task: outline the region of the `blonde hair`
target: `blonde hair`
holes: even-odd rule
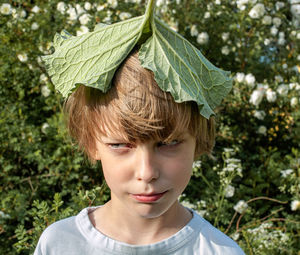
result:
[[[112,134],[122,134],[127,141],[131,142],[138,141],[143,142],[152,139],[168,142],[179,137],[183,131],[187,131],[196,138],[196,148],[195,155],[199,156],[204,153],[211,154],[215,140],[215,127],[213,118],[207,119],[200,115],[197,104],[193,102],[176,103],[170,93],[162,91],[158,86],[154,78],[153,72],[142,67],[138,58],[138,53],[136,49],[127,58],[117,71],[113,79],[111,87],[108,92],[104,93],[97,89],[81,85],[77,89],[66,101],[64,107],[67,118],[67,126],[72,137],[78,142],[79,146],[94,164],[93,156],[96,150],[96,142],[99,138],[99,134],[105,134],[108,132]]]

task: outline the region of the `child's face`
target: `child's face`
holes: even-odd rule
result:
[[[101,142],[97,140],[97,154],[96,159],[101,161],[104,174],[107,183],[111,190],[111,205],[120,212],[128,213],[132,215],[147,218],[157,218],[178,205],[177,197],[183,192],[189,181],[192,171],[196,140],[186,130],[181,138],[166,145],[160,141],[150,141],[142,143],[129,143],[120,136],[107,134],[100,137]]]

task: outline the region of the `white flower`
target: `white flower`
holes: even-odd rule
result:
[[[294,83],[290,83],[289,85],[289,89],[291,90],[295,89],[296,90],[300,90],[300,84],[296,83],[295,81]]]
[[[246,6],[244,5],[238,5],[237,7],[242,11],[246,9]]]
[[[276,5],[276,10],[279,10],[284,7],[285,3],[283,2],[278,1],[277,3],[276,1],[275,7]]]
[[[85,25],[90,21],[91,17],[90,15],[85,13],[86,14],[81,15],[79,18],[79,20],[81,25]]]
[[[265,38],[264,41],[264,45],[266,45],[266,46],[270,44],[271,40],[267,38]]]
[[[116,8],[118,5],[118,1],[116,0],[107,0],[107,2],[112,8]]]
[[[44,123],[41,128],[42,133],[46,134],[47,133],[47,129],[51,126],[47,123]]]
[[[221,53],[224,55],[228,55],[230,52],[229,47],[226,45],[227,46],[223,46],[221,49]]]
[[[34,13],[38,13],[40,10],[40,8],[36,5],[30,10]]]
[[[106,17],[101,21],[106,24],[111,24],[111,16],[108,16]]]
[[[299,210],[300,208],[300,201],[299,200],[295,200],[291,202],[291,210],[294,211]]]
[[[263,16],[265,12],[265,8],[264,5],[265,4],[259,3],[257,4],[250,10],[249,15],[251,18],[256,19],[257,19]]]
[[[260,125],[257,131],[258,134],[266,135],[267,129],[265,126],[261,125],[261,127]]]
[[[257,111],[257,109],[254,113],[254,117],[255,117],[260,120],[263,120],[264,119],[266,115],[265,111],[261,110],[262,111]]]
[[[191,36],[197,36],[199,33],[197,29],[197,26],[196,25],[192,25],[190,31]]]
[[[207,32],[203,32],[199,33],[199,34],[197,38],[197,42],[201,45],[206,44],[209,40],[209,34],[208,36]]]
[[[245,78],[245,74],[243,73],[238,72],[235,77],[235,80],[236,78],[237,82],[242,83],[243,82]]]
[[[12,9],[12,16],[14,19],[25,18],[27,14],[25,10],[19,10],[17,11],[16,9]]]
[[[20,18],[25,18],[27,14],[25,10],[21,10],[19,14]]]
[[[69,20],[72,21],[76,20],[78,16],[75,8],[71,6],[70,5],[67,11],[67,12],[69,15]]]
[[[197,161],[193,162],[193,163],[192,167],[195,168],[200,168],[201,166],[201,161]]]
[[[137,4],[140,4],[142,0],[125,0],[126,4],[127,2],[131,2],[131,3],[137,3]],[[177,3],[177,1],[176,2]],[[180,1],[179,1],[180,2]],[[179,4],[180,4],[180,3]]]
[[[272,23],[272,17],[268,15],[265,15],[262,20],[262,23],[265,25],[271,25]]]
[[[277,35],[278,31],[278,29],[274,26],[272,26],[270,30],[270,32],[273,36]]]
[[[0,218],[9,219],[10,217],[10,215],[9,214],[5,214],[1,209],[0,211]]]
[[[230,33],[229,35],[229,32],[224,32],[223,34],[222,32],[222,37],[223,41],[227,41],[229,37]]]
[[[207,204],[205,200],[201,200],[197,202],[198,205],[202,207],[202,208],[207,206]]]
[[[43,72],[40,76],[40,82],[47,82],[48,80],[48,78]]]
[[[283,82],[283,77],[280,75],[276,75],[275,77],[275,81],[279,82],[277,83]]]
[[[241,200],[234,206],[234,210],[239,213],[241,214],[248,208],[248,204],[243,200]]]
[[[285,33],[283,32],[279,32],[278,36],[279,34],[279,38],[285,38]]]
[[[266,84],[265,85],[261,83],[260,83],[258,84],[257,85],[257,89],[262,89],[266,90],[270,87]]]
[[[91,11],[92,6],[90,2],[85,2],[84,6],[85,10],[89,11],[90,9]]]
[[[21,53],[17,55],[18,59],[22,62],[26,62],[28,59],[28,57],[26,53]]]
[[[14,19],[18,19],[19,17],[19,15],[16,9],[12,9],[12,13],[11,11],[12,16]]]
[[[280,96],[285,96],[287,95],[289,90],[289,86],[285,84],[282,84],[278,86],[277,90],[278,94],[282,95]]]
[[[273,24],[277,27],[279,27],[280,26],[282,22],[280,18],[276,17],[274,18],[273,19]]]
[[[284,38],[279,38],[278,41],[278,45],[284,45],[286,41]]]
[[[270,89],[267,89],[266,93],[266,97],[268,102],[275,102],[277,98],[276,94],[277,93],[271,90],[273,89],[268,88]]]
[[[229,185],[225,188],[225,197],[228,198],[233,197],[235,190],[235,188],[233,186]]]
[[[123,20],[129,19],[132,15],[130,13],[126,12],[121,12],[119,15],[120,19]]]
[[[31,29],[33,30],[37,30],[39,28],[39,24],[35,22],[33,24],[32,22]]]
[[[292,97],[290,103],[292,108],[293,107],[294,107],[298,105],[298,98],[296,97]]]
[[[261,102],[263,98],[265,92],[263,88],[259,89],[257,89],[252,92],[249,102],[256,106],[258,106]]]
[[[231,234],[231,238],[235,241],[237,241],[239,239],[240,235],[240,233],[239,232],[235,232],[232,236]]]
[[[290,10],[292,14],[296,19],[300,19],[300,3],[295,1],[296,2],[292,3],[291,4]]]
[[[43,66],[43,62],[40,56],[39,55],[36,59],[39,65],[42,66]]]
[[[206,210],[197,210],[197,213],[202,217],[204,217],[207,212]]]
[[[242,10],[241,11],[245,10],[247,3],[248,5],[249,0],[238,0],[236,1],[238,9]]]
[[[85,13],[85,11],[80,4],[77,4],[75,5],[76,11],[78,15],[79,16],[84,13]]]
[[[218,5],[222,4],[221,3],[221,0],[215,0],[215,4]]]
[[[234,153],[234,149],[230,148],[225,148],[223,149],[225,153],[230,153],[228,154],[233,153]]]
[[[63,2],[58,2],[57,6],[57,10],[62,14],[64,14],[67,8],[67,5]]]
[[[89,31],[88,27],[87,27],[83,25],[79,27],[81,28],[80,29],[76,31],[76,35],[78,36],[88,33]]]
[[[297,34],[295,30],[291,31],[290,35],[292,36],[296,36],[296,34]]]
[[[48,87],[47,85],[43,85],[41,88],[41,93],[44,97],[48,97],[50,95],[51,91]]]
[[[254,87],[255,83],[256,80],[254,75],[250,73],[245,76],[245,80],[246,84],[250,86],[250,87]]]
[[[285,169],[287,170],[283,170],[280,172],[282,177],[285,178],[289,175],[293,173],[293,169]]]
[[[186,200],[183,200],[181,203],[183,206],[188,208],[193,209],[195,208],[195,205]]]
[[[211,15],[210,12],[208,12],[208,11],[204,13],[204,19],[209,19]]]
[[[10,15],[12,13],[12,9],[10,4],[8,3],[3,3],[0,8],[0,10],[1,14],[6,15]]]
[[[291,90],[295,89],[296,85],[296,83],[289,83],[289,89]]]
[[[96,11],[100,11],[99,12],[105,9],[105,5],[104,4],[102,5],[97,5],[96,9],[98,10]]]

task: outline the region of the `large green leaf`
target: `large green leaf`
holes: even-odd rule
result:
[[[115,72],[124,59],[126,58],[138,41],[143,29],[143,24],[144,16],[140,16],[126,21],[107,26],[99,26],[92,32],[79,36],[72,36],[65,31],[55,36],[54,43],[55,52],[51,55],[43,57],[48,72],[57,90],[61,92],[65,98],[75,89],[78,84],[82,84],[99,89],[104,92],[108,90],[112,79]]]
[[[204,57],[199,50],[157,18],[154,14],[155,0],[149,0],[145,14],[136,18],[106,26],[101,24],[92,32],[76,37],[64,32],[56,35],[54,42],[55,52],[51,55],[43,57],[48,72],[56,88],[66,97],[80,84],[99,89],[104,92],[108,90],[115,72],[136,45],[141,45],[139,56],[142,66],[153,71],[155,79],[161,89],[171,93],[176,102],[195,101],[199,106],[200,113],[206,118],[214,114],[213,110],[229,92],[233,84],[229,77],[229,73],[217,68]]]
[[[216,67],[205,58],[197,48],[196,48],[184,38],[174,31],[161,21],[155,17],[152,23],[152,36],[142,46],[139,52],[139,56],[142,66],[153,71],[155,76],[155,79],[162,90],[170,92],[174,98],[176,102],[193,101],[198,103],[200,112],[204,117],[209,118],[211,114],[214,114],[213,109],[220,104],[222,99],[228,94],[232,86],[232,81],[228,76],[231,72],[226,72]]]

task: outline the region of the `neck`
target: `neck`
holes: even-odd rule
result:
[[[92,222],[97,229],[104,234],[116,240],[124,242],[129,244],[142,245],[158,242],[169,237],[177,232],[187,224],[192,217],[191,213],[177,202],[174,203],[171,208],[161,215],[154,218],[146,218],[135,215],[128,210],[116,209],[113,201],[109,201],[107,204],[95,211],[95,212],[91,219]]]

